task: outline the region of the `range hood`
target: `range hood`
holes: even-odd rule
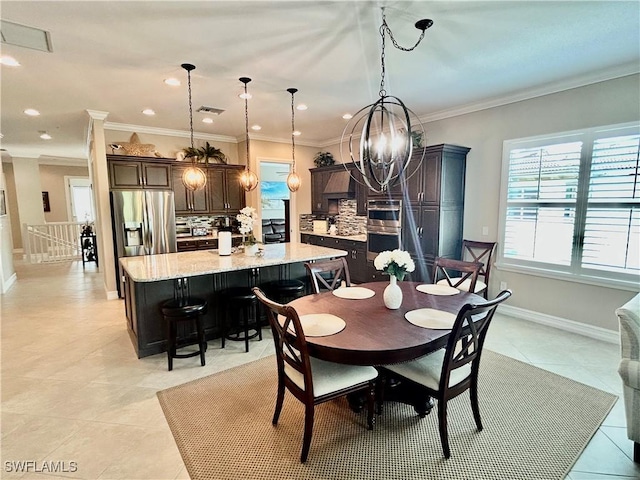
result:
[[[332,172],[323,192],[323,196],[330,199],[355,198],[355,182],[347,170],[343,170]]]

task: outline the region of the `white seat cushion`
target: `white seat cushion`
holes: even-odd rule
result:
[[[385,368],[419,384],[423,385],[434,390],[438,391],[445,350],[441,349],[433,353],[408,362],[390,365],[386,365]],[[469,376],[471,372],[471,366],[469,364],[454,370],[451,373],[449,384],[450,387],[459,383]]]
[[[377,377],[378,373],[374,367],[368,366],[357,366],[333,363],[310,357],[313,383],[314,397],[318,397],[354,386],[361,383],[369,381]],[[302,374],[285,363],[285,374],[300,388],[304,391],[304,379]]]
[[[487,288],[487,284],[477,279],[475,289],[473,293],[477,293],[482,291]],[[456,288],[462,291],[468,291],[471,283],[470,279],[466,279],[459,285]],[[462,277],[452,277],[450,282],[454,285],[459,281],[460,281]],[[438,285],[445,285],[449,286],[449,282],[445,279],[442,279],[437,282]]]

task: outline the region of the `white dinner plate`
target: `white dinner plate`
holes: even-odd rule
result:
[[[453,287],[446,285],[428,284],[417,285],[416,290],[421,292],[434,295],[445,295],[443,296],[454,295],[460,293],[460,290]]]
[[[451,330],[457,316],[452,313],[430,308],[423,308],[405,312],[405,318],[412,324],[423,328],[436,329],[444,329]]]
[[[373,297],[376,293],[372,290],[367,288],[361,287],[345,287],[343,288],[337,288],[332,291],[333,295],[345,299],[365,299]]]

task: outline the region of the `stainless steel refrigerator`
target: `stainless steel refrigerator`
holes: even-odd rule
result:
[[[122,274],[118,259],[122,257],[177,252],[174,198],[174,193],[170,191],[136,190],[113,190],[111,194],[111,203],[116,263],[116,274],[119,297],[123,296]]]

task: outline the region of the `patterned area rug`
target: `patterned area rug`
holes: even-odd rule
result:
[[[374,431],[366,430],[366,413],[355,414],[349,409],[346,399],[339,399],[316,407],[314,432],[308,461],[303,465],[299,461],[303,429],[303,406],[288,392],[278,426],[274,428],[271,423],[276,394],[276,362],[273,356],[159,392],[158,396],[168,422],[192,480],[259,479],[387,480],[466,479],[563,479],[615,402],[616,396],[486,350],[482,363],[479,397],[484,430],[477,433],[467,392],[450,402],[448,414],[451,458],[446,461],[442,455],[435,408],[425,419],[419,419],[410,406],[387,401],[383,416],[377,416]]]

